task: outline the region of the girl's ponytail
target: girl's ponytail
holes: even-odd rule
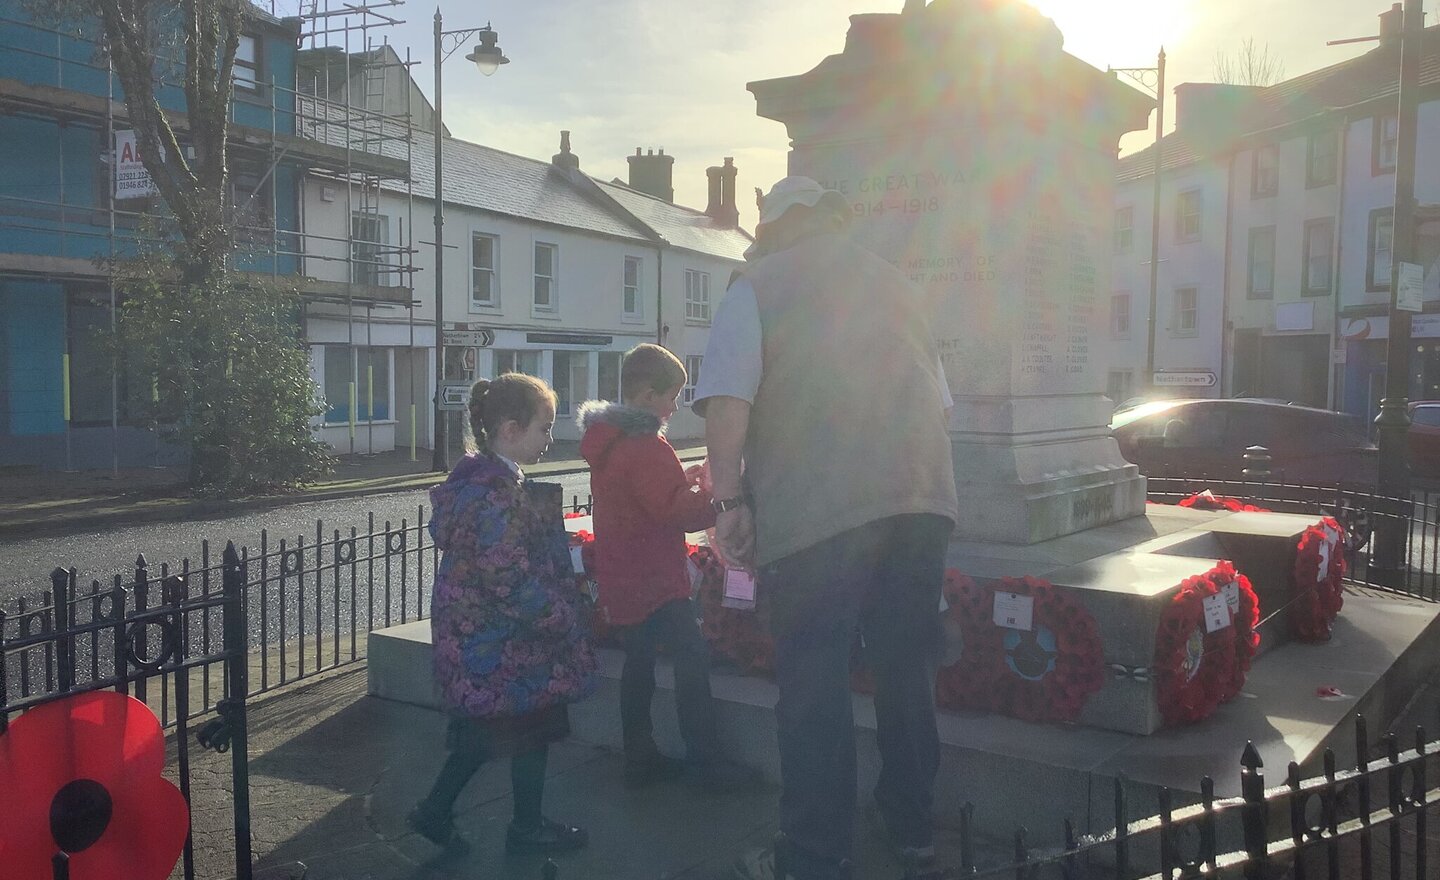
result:
[[[471,387],[468,404],[468,425],[470,435],[467,439],[467,447],[474,451],[489,451],[489,440],[485,427],[486,400],[492,384],[491,380],[479,379]]]

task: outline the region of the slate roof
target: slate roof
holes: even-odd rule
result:
[[[1306,120],[1320,114],[1339,111],[1376,101],[1397,100],[1400,56],[1397,47],[1378,47],[1362,55],[1276,84],[1261,91],[1236,123],[1234,142],[1245,137]],[[1197,143],[1197,134],[1176,130],[1162,139],[1162,172],[1192,165],[1217,151],[1218,143]],[[1440,24],[1425,29],[1420,75],[1421,87],[1440,86]],[[1116,181],[1127,182],[1148,178],[1153,170],[1154,144],[1142,150],[1121,158],[1117,170]]]
[[[650,239],[644,228],[589,197],[549,162],[517,156],[489,147],[447,137],[443,141],[445,202],[505,215],[605,235],[642,240]],[[421,196],[432,195],[434,190],[433,151],[422,144],[411,155],[415,194]]]
[[[703,212],[664,201],[616,182],[597,182],[598,186],[625,210],[636,217],[675,247],[738,261],[743,260],[745,251],[754,240],[743,230],[720,227],[712,217]]]

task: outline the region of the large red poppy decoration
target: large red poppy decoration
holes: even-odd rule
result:
[[[52,876],[52,861],[60,852],[68,855],[69,876],[75,880],[164,880],[175,867],[188,832],[188,808],[179,790],[163,776],[165,749],[161,726],[149,708],[134,698],[108,691],[93,691],[49,703],[22,714],[0,738],[0,880],[41,880]]]

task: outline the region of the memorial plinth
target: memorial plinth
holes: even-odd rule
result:
[[[1145,126],[1153,101],[1064,52],[1056,26],[1024,4],[1007,0],[938,0],[903,14],[853,15],[845,49],[803,75],[751,83],[760,115],[785,123],[792,140],[789,173],[814,177],[850,200],[855,238],[903,269],[928,293],[932,326],[956,405],[951,431],[961,511],[959,536],[979,540],[1032,543],[1138,515],[1144,504],[1144,480],[1121,456],[1108,430],[1112,405],[1103,395],[1107,371],[1095,348],[1105,333],[1114,170],[1119,136]]]

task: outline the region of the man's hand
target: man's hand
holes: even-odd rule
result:
[[[716,520],[716,537],[721,553],[732,566],[752,567],[755,541],[755,528],[752,513],[748,505],[743,504],[737,508],[718,514]]]

